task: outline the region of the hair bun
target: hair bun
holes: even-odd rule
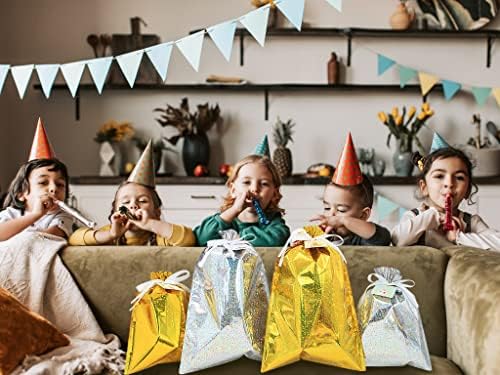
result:
[[[412,154],[412,161],[421,171],[423,170],[424,158],[418,151],[417,151]]]

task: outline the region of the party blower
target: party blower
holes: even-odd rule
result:
[[[87,219],[77,211],[69,206],[65,203],[62,201],[54,199],[54,203],[63,211],[74,217],[76,219],[82,223],[86,226],[92,229],[96,227],[96,222]]]
[[[268,225],[270,222],[266,217],[260,204],[257,198],[252,198],[252,203],[256,211],[259,218],[259,222],[264,225]]]

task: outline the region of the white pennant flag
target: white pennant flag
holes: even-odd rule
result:
[[[172,41],[167,43],[163,43],[146,49],[146,53],[164,83],[166,78],[170,59],[172,50]]]
[[[201,53],[204,37],[204,30],[203,30],[196,33],[176,41],[176,45],[191,65],[195,71],[198,71],[200,62]]]
[[[237,22],[233,20],[226,22],[222,23],[209,28],[207,31],[210,36],[216,45],[227,61],[231,60],[230,59],[233,43]]]
[[[294,26],[300,32],[304,13],[304,0],[288,0],[286,1],[277,2],[276,4],[278,8]]]
[[[133,88],[138,72],[139,67],[143,56],[144,50],[135,51],[117,56],[116,55],[116,59],[130,87]]]
[[[342,0],[327,0],[329,4],[333,6],[335,8],[340,12],[342,12]]]
[[[11,72],[19,94],[20,98],[23,99],[34,67],[33,63],[28,65],[17,66],[11,67]]]
[[[51,91],[57,75],[60,65],[58,64],[44,64],[38,65],[38,63],[35,67],[43,92],[47,99],[50,97]]]
[[[240,18],[239,20],[244,27],[245,27],[261,46],[264,46],[265,39],[267,30],[267,26],[270,8],[270,5],[268,4],[248,13]]]
[[[1,94],[8,72],[10,65],[6,64],[0,64],[0,94]]]
[[[74,98],[78,89],[83,72],[85,67],[86,61],[79,61],[60,65],[60,68],[72,96]]]
[[[87,65],[99,95],[102,93],[102,90],[110,68],[113,59],[112,55],[108,57],[105,57],[93,59],[87,61]]]

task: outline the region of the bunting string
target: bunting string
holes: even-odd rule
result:
[[[150,60],[158,74],[164,83],[167,77],[168,67],[173,46],[177,47],[194,70],[198,71],[201,59],[201,53],[206,32],[226,60],[230,59],[236,28],[239,22],[251,34],[260,45],[264,47],[271,4],[269,3],[238,18],[217,24],[175,41],[158,44],[153,46],[119,55],[71,62],[62,64],[29,64],[18,66],[12,66],[8,64],[0,64],[0,95],[9,72],[13,79],[20,98],[23,99],[34,70],[36,71],[44,94],[49,99],[57,74],[60,70],[72,96],[76,96],[85,67],[87,67],[98,93],[102,93],[104,86],[112,61],[116,60],[130,87],[134,87],[140,64],[144,55]],[[300,31],[303,19],[305,0],[274,0],[273,3],[295,28]],[[342,8],[342,0],[326,0],[329,4],[340,12]]]

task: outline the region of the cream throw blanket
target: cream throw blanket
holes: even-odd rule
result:
[[[123,353],[119,348],[119,339],[113,335],[104,335],[87,303],[75,282],[57,253],[66,245],[66,241],[56,236],[35,232],[23,232],[6,241],[0,242],[0,287],[8,290],[31,310],[45,317],[72,340],[70,345],[55,350],[40,357],[27,357],[23,364],[17,368],[14,374],[71,374],[75,373],[96,374],[105,373],[116,374],[123,373],[124,362]]]

